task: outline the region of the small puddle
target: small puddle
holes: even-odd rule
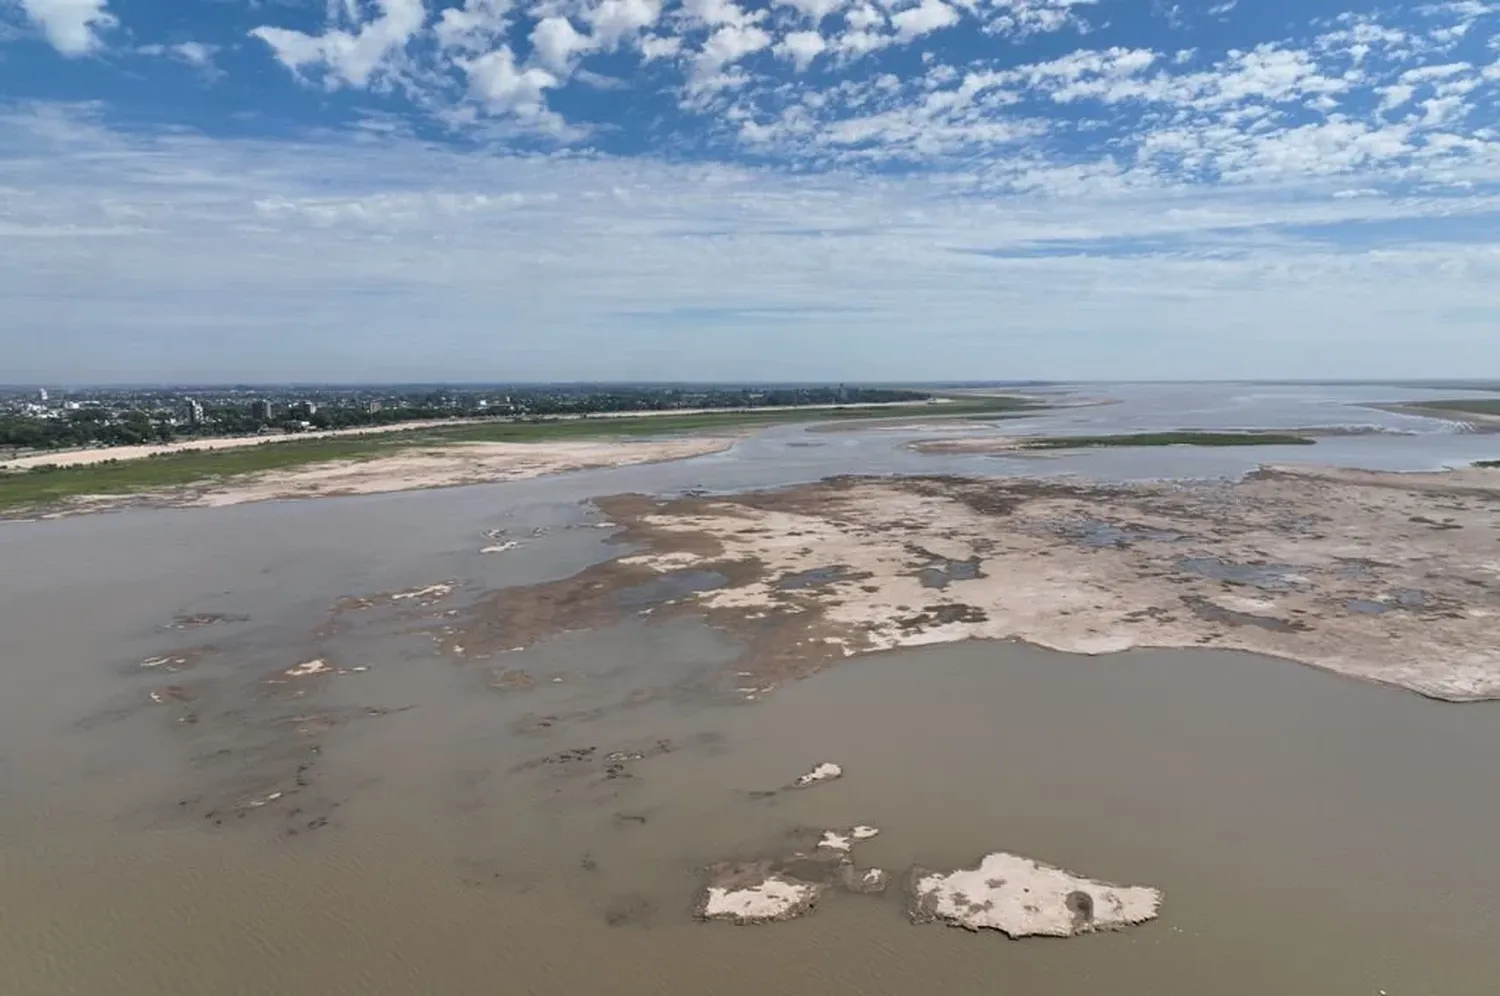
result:
[[[1062,535],[1070,540],[1091,548],[1123,548],[1140,541],[1177,542],[1185,538],[1181,533],[1141,526],[1119,526],[1102,520],[1086,519],[1081,521],[1068,523],[1061,530]]]
[[[918,572],[919,581],[923,587],[937,589],[946,589],[952,582],[978,579],[981,575],[979,558],[963,561],[942,559]]]
[[[1178,559],[1176,566],[1177,570],[1198,575],[1230,584],[1251,586],[1265,590],[1278,591],[1288,590],[1302,583],[1298,569],[1290,565],[1280,564],[1244,564],[1224,561],[1214,557],[1193,557]]]
[[[1422,590],[1414,589],[1401,589],[1393,592],[1392,597],[1398,607],[1406,609],[1414,609],[1430,607],[1431,599],[1428,593]]]
[[[860,579],[845,565],[835,565],[825,567],[815,568],[786,575],[775,582],[775,587],[779,590],[796,590],[823,586]]]
[[[1348,600],[1345,604],[1347,610],[1352,613],[1366,615],[1378,615],[1383,614],[1391,610],[1392,606],[1380,601],[1356,598]]]
[[[728,578],[719,572],[706,570],[686,569],[665,574],[651,581],[621,589],[617,595],[617,604],[623,608],[636,609],[659,605],[688,595],[720,588],[728,584]]]
[[[1193,596],[1183,598],[1184,603],[1200,618],[1212,622],[1217,622],[1232,626],[1252,626],[1273,632],[1286,633],[1304,631],[1309,628],[1304,624],[1297,622],[1291,622],[1278,618],[1231,610],[1202,597]]]
[[[1379,580],[1379,576],[1373,569],[1380,566],[1386,566],[1373,561],[1359,558],[1339,558],[1335,574],[1342,579],[1359,583],[1373,583]]]

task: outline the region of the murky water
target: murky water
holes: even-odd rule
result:
[[[732,642],[697,623],[652,621],[655,603],[717,581],[688,575],[631,603],[644,614],[606,631],[564,634],[527,651],[468,661],[437,652],[443,611],[486,589],[558,579],[623,552],[584,500],[602,493],[771,486],[843,472],[1036,472],[1037,462],[920,456],[898,446],[928,430],[815,434],[782,427],[703,460],[435,492],[0,524],[0,994],[470,993],[841,994],[1006,992],[1154,996],[1286,993],[1490,994],[1500,990],[1493,946],[1500,929],[1499,820],[1500,708],[1446,705],[1247,655],[1182,652],[1079,659],[1010,645],[976,644],[859,659],[749,706],[738,701]],[[878,825],[859,857],[900,873],[912,863],[946,869],[1005,848],[1093,876],[1165,889],[1164,918],[1125,934],[1030,944],[905,922],[897,897],[833,896],[808,920],[746,930],[690,921],[697,868],[718,859],[781,853],[796,829]],[[1344,402],[1301,389],[1241,403],[1177,398],[1174,416],[1141,400],[1043,417],[1130,428],[1311,423],[1349,418]],[[1423,465],[1484,437],[1434,431],[1423,437],[1351,437],[1381,461]],[[383,602],[329,619],[336,598],[421,587],[457,581],[449,600]],[[756,798],[824,759],[845,765],[846,778],[810,791]],[[1246,456],[1194,450],[1166,457],[1187,474],[1213,476]],[[1130,455],[1110,452],[1048,463],[1108,473]],[[314,659],[332,670],[305,684],[275,676]],[[209,646],[178,673],[140,664]],[[174,617],[223,615],[201,628],[171,629]],[[175,685],[189,701],[149,695]]]
[[[215,829],[172,815],[170,799],[193,781],[193,762],[149,714],[86,730],[63,725],[8,745],[54,778],[44,791],[8,782],[0,854],[0,991],[23,993],[501,992],[889,994],[995,988],[1050,994],[1184,994],[1493,992],[1500,864],[1493,860],[1493,829],[1500,821],[1491,760],[1500,752],[1500,710],[1444,705],[1247,655],[1189,652],[1074,658],[1010,645],[974,644],[864,658],[749,706],[720,704],[712,679],[733,649],[699,626],[630,624],[605,633],[570,635],[507,661],[539,679],[534,690],[510,696],[483,689],[483,667],[410,659],[345,678],[342,694],[369,701],[395,695],[417,708],[323,737],[326,772],[318,788],[343,800],[329,827],[287,838],[259,818]],[[810,919],[748,930],[689,921],[696,867],[718,859],[784,852],[793,829],[875,824],[882,836],[860,846],[860,861],[892,869],[957,866],[1003,847],[1107,879],[1160,886],[1168,896],[1162,920],[1126,934],[1024,943],[905,922],[897,897],[832,896]],[[756,799],[822,759],[844,764],[845,778],[817,789]],[[547,731],[517,733],[516,719],[542,712],[563,718]],[[108,748],[82,764],[69,743],[81,738]],[[676,690],[628,705],[641,689]]]

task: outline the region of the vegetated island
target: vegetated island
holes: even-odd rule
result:
[[[1474,398],[1470,399],[1436,400],[1411,403],[1381,403],[1369,405],[1369,407],[1391,413],[1462,422],[1475,431],[1500,431],[1500,398]]]
[[[1056,449],[1130,447],[1201,446],[1212,447],[1312,445],[1317,441],[1307,436],[1272,432],[1243,432],[1173,431],[1080,436],[1055,436],[1021,440],[1022,448],[1043,450]]]
[[[372,493],[509,480],[580,469],[681,459],[727,449],[745,430],[781,424],[854,421],[896,417],[942,419],[1020,413],[1042,407],[1030,398],[993,397],[868,406],[758,409],[719,412],[499,420],[314,438],[271,436],[232,447],[179,450],[130,459],[111,459],[108,450],[89,451],[96,462],[73,465],[46,462],[0,472],[0,516],[106,510],[128,504],[173,505],[217,505],[269,499]]]
[[[1209,431],[1181,430],[1177,431],[1069,436],[1022,437],[983,437],[924,440],[909,444],[909,448],[918,452],[937,454],[982,453],[1003,453],[1108,448],[1194,446],[1211,447],[1276,446],[1297,446],[1314,445],[1316,440],[1307,435],[1287,433],[1240,431],[1213,432]]]

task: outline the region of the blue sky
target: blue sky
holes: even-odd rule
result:
[[[838,379],[1500,376],[1500,0],[1379,4],[1330,0],[178,0],[0,0],[0,381],[341,379]]]

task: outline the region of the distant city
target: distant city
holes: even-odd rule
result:
[[[532,385],[523,385],[219,386],[0,388],[0,447],[13,451],[160,443],[220,436],[355,428],[434,419],[579,417],[613,412],[768,407],[826,404],[859,404],[927,400],[926,392],[869,386],[747,385]]]

